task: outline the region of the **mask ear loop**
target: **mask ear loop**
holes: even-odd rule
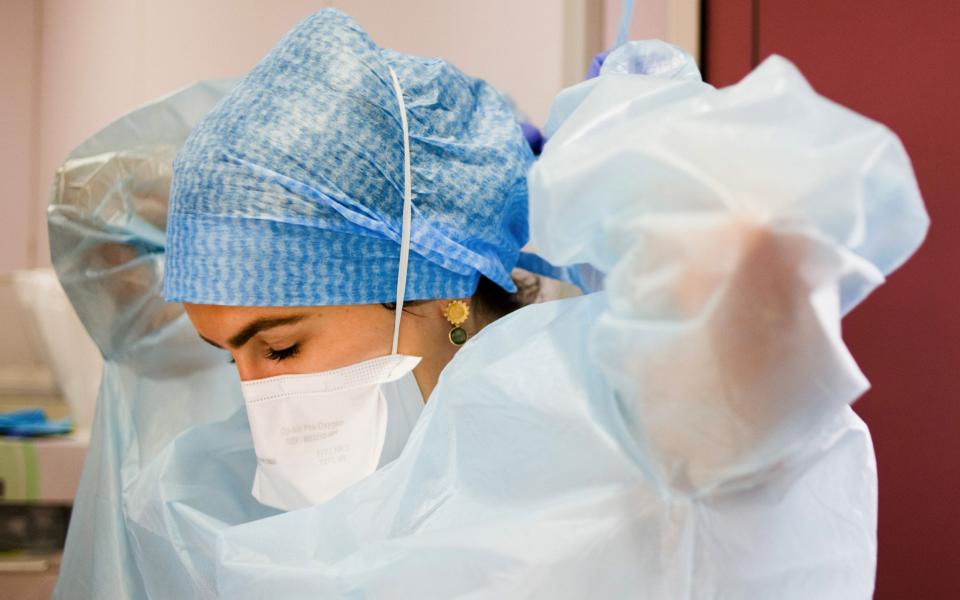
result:
[[[399,334],[405,291],[410,241],[410,234],[412,214],[412,190],[408,124],[406,111],[401,87],[396,74],[392,68],[388,67],[399,106],[403,137],[403,148],[404,154],[403,167],[404,183],[401,240],[396,299],[396,311],[391,354],[396,355],[398,348]]]

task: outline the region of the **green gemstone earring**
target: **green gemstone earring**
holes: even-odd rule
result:
[[[469,316],[469,308],[467,304],[460,300],[453,300],[447,304],[443,311],[444,316],[453,326],[448,335],[450,342],[458,347],[467,341],[468,335],[462,326]]]

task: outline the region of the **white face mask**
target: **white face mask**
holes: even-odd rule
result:
[[[286,510],[293,510],[322,502],[397,457],[400,453],[423,407],[423,399],[411,370],[421,361],[419,357],[391,354],[331,371],[300,375],[287,375],[244,382],[242,387],[258,462],[252,493],[263,504]]]
[[[286,510],[293,510],[322,502],[399,455],[423,407],[423,400],[412,371],[421,358],[397,354],[400,321],[402,313],[409,251],[412,195],[408,127],[402,93],[395,72],[389,69],[399,104],[404,142],[404,196],[395,321],[391,354],[334,370],[310,374],[287,375],[243,382],[242,388],[258,463],[252,493],[263,504]]]

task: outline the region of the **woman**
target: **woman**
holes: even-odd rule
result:
[[[550,142],[529,176],[533,244],[549,261],[519,254],[528,239],[527,174],[532,157],[504,102],[492,89],[443,63],[380,50],[342,13],[324,10],[301,23],[194,129],[175,160],[166,238],[165,297],[183,303],[196,334],[231,355],[241,380],[242,406],[218,351],[205,352],[182,336],[185,327],[156,328],[108,358],[95,442],[73,524],[58,596],[103,596],[109,588],[131,597],[711,597],[846,598],[871,596],[875,561],[876,481],[869,433],[848,406],[867,386],[839,338],[839,319],[913,252],[927,223],[906,155],[888,130],[819,98],[786,60],[772,58],[737,86],[717,92],[700,81],[687,56],[661,43],[624,47],[609,56],[602,76],[560,94],[549,121]],[[605,273],[604,292],[523,307],[510,272],[517,266],[575,276]],[[57,262],[66,287],[78,261]],[[75,284],[71,295],[84,317],[84,301]],[[69,230],[55,209],[50,225]]]

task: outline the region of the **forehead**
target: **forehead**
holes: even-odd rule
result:
[[[356,323],[364,320],[389,318],[392,313],[386,310],[380,305],[305,306],[268,307],[250,306],[232,306],[193,304],[183,304],[188,316],[199,333],[206,338],[217,341],[230,336],[254,321],[280,319],[296,316],[321,317],[329,327],[342,323]]]
[[[269,318],[280,318],[294,314],[308,313],[317,311],[326,307],[286,307],[240,306],[231,306],[185,303],[184,307],[188,315],[193,319],[226,321],[235,320],[248,321],[252,319]]]

